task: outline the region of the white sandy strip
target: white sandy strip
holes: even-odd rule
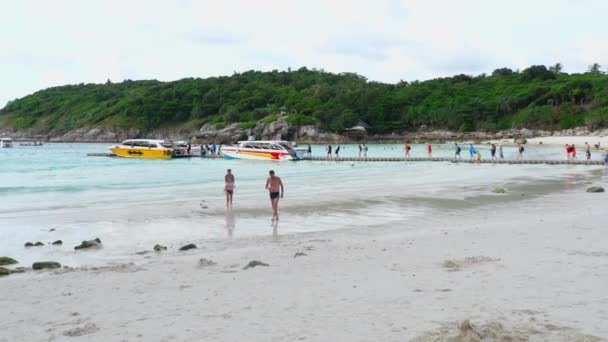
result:
[[[581,192],[548,196],[502,207],[477,209],[473,212],[451,212],[401,226],[239,240],[217,243],[196,242],[202,249],[182,253],[175,251],[133,257],[126,265],[97,270],[79,270],[59,273],[47,272],[13,275],[0,279],[0,341],[390,341],[407,341],[438,329],[442,323],[470,319],[473,323],[500,322],[506,326],[532,325],[532,341],[575,341],[584,333],[608,338],[608,235],[606,229],[607,212],[604,208],[608,193],[590,194]],[[244,270],[243,266],[253,258],[271,265]],[[199,267],[199,258],[213,259],[218,265]],[[297,251],[308,255],[294,258]]]
[[[540,137],[527,139],[527,144],[532,145],[537,145],[542,141],[542,145],[561,146],[565,146],[565,144],[574,144],[580,152],[584,153],[584,143],[588,142],[591,146],[593,150],[595,144],[600,143],[600,148],[603,150],[608,149],[608,136],[552,136],[550,137]]]

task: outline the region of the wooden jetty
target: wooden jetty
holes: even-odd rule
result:
[[[303,157],[304,160],[316,161],[359,162],[421,162],[419,161],[436,162],[467,163],[472,164],[478,163],[485,164],[536,164],[559,165],[605,165],[604,161],[600,160],[553,160],[531,159],[515,160],[499,159],[495,160],[489,159],[474,160],[468,159],[457,159],[445,157],[412,157],[408,158],[400,157],[348,157],[330,158],[319,156],[313,156],[311,157]]]

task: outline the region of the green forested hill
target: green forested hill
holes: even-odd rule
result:
[[[495,130],[519,127],[550,129],[569,128],[585,124],[593,129],[608,126],[608,76],[596,69],[584,74],[566,74],[541,66],[533,66],[520,72],[504,68],[495,70],[491,75],[468,76],[462,75],[419,82],[391,84],[367,81],[365,77],[350,73],[336,74],[302,68],[296,71],[247,72],[226,77],[216,77],[204,79],[184,79],[172,82],[163,82],[152,80],[115,83],[70,85],[46,89],[8,103],[0,112],[0,128],[7,128],[67,131],[75,128],[103,126],[107,127],[151,129],[170,127],[184,127],[197,128],[206,122],[220,126],[239,121],[243,128],[251,127],[259,120],[272,121],[280,111],[289,112],[288,121],[292,123],[313,124],[335,131],[349,127],[361,119],[371,125],[373,130],[379,133],[418,129],[423,124],[429,129],[472,130]]]

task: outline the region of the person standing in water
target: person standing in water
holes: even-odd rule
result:
[[[335,158],[338,159],[339,157],[340,145],[338,145],[335,150]]]
[[[571,159],[571,155],[572,151],[571,146],[568,144],[566,144],[565,147],[567,155],[567,159],[569,160]]]
[[[231,171],[232,170],[228,168],[227,173],[225,176],[225,186],[224,190],[226,194],[226,206],[230,208],[232,207],[232,203],[234,190],[235,186],[235,178]]]
[[[585,142],[585,149],[586,155],[586,159],[589,160],[591,159],[591,146],[587,143],[589,142]]]
[[[497,145],[493,144],[492,143],[490,151],[491,153],[491,159],[494,160],[496,159],[496,146]]]
[[[274,221],[279,219],[278,212],[278,204],[280,197],[282,200],[284,193],[284,186],[280,177],[275,176],[275,172],[271,169],[269,172],[269,177],[267,180],[265,188],[269,191],[270,198],[273,211],[273,215],[272,220]]]
[[[365,144],[363,144],[364,159],[365,158],[367,158],[368,146]]]
[[[572,159],[576,159],[576,149],[574,144],[571,145]]]
[[[307,153],[308,157],[311,157],[312,149],[311,150],[311,146],[312,145],[308,144],[307,149]]]
[[[457,159],[461,159],[461,154],[460,156],[461,151],[461,147],[456,143],[454,143],[455,147],[455,153],[454,158]]]
[[[499,157],[500,159],[504,159],[504,156],[503,147],[501,144],[499,147]]]
[[[410,156],[411,147],[407,142],[405,145],[405,157],[409,158]]]
[[[427,146],[427,154],[428,158],[432,158],[432,146],[433,145],[429,144]]]
[[[524,148],[522,144],[519,144],[517,160],[523,160],[523,153],[525,149]]]
[[[327,159],[330,159],[331,158],[332,150],[332,146],[330,145],[329,144],[326,148],[327,155]]]

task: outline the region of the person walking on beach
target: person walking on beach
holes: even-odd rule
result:
[[[433,145],[429,144],[427,146],[427,154],[428,158],[432,158],[432,146]]]
[[[235,178],[231,171],[232,170],[228,168],[227,173],[225,176],[225,185],[224,190],[226,194],[226,206],[230,208],[232,207],[232,202],[235,185]]]
[[[476,154],[476,150],[473,144],[471,143],[469,148],[470,158],[472,160],[474,159]]]
[[[491,147],[490,151],[491,153],[491,159],[493,160],[497,159],[496,156],[496,149],[497,149],[495,144],[492,144]]]
[[[327,159],[330,159],[331,158],[332,150],[332,146],[330,145],[329,144],[326,148],[327,155]]]
[[[311,146],[312,145],[308,144],[307,149],[307,153],[308,157],[311,157],[312,149],[311,151]]]
[[[589,160],[591,159],[591,147],[586,141],[585,143],[585,149],[586,155],[586,159]]]
[[[338,145],[335,150],[335,158],[338,159],[339,159],[339,157],[340,145]]]
[[[460,156],[461,151],[461,147],[456,143],[454,143],[455,147],[455,153],[454,158],[457,159],[461,159],[461,154]]]
[[[410,156],[411,147],[407,142],[405,145],[405,157],[409,158]]]
[[[284,186],[280,177],[275,176],[275,172],[271,169],[269,172],[269,177],[266,183],[266,188],[269,192],[273,213],[272,221],[279,221],[278,210],[278,204],[280,197],[282,200],[284,193]]]
[[[503,147],[501,144],[499,147],[499,157],[501,160],[505,158],[504,157]]]
[[[517,160],[523,160],[523,153],[525,149],[524,148],[522,144],[519,144]]]

